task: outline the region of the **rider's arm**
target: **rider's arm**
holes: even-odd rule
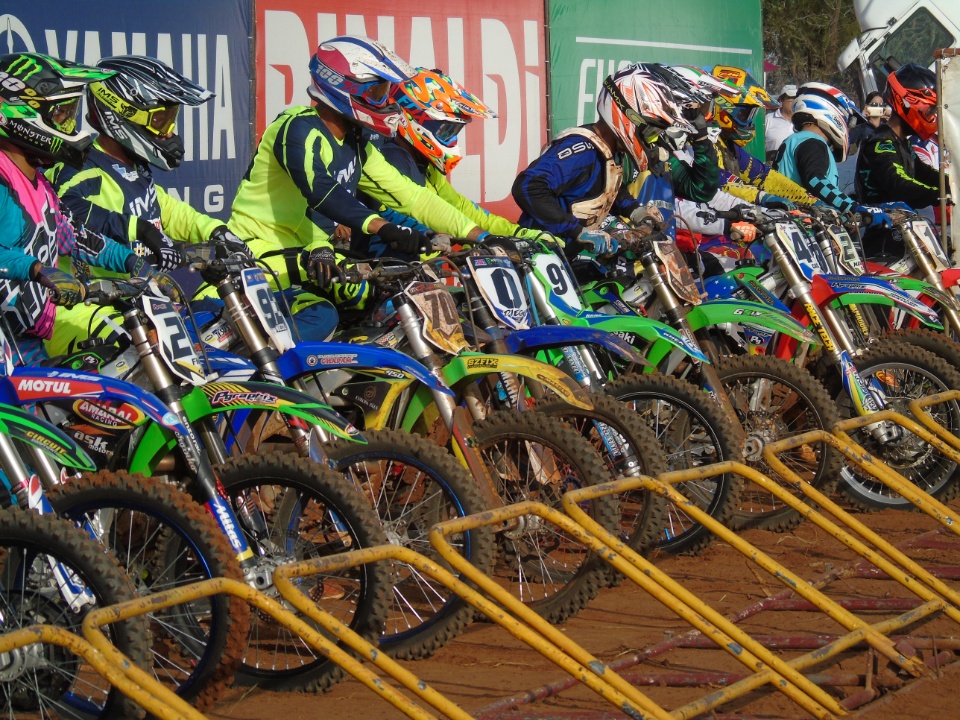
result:
[[[163,232],[174,240],[198,243],[208,240],[213,230],[224,224],[223,221],[208,216],[196,210],[189,204],[173,197],[156,185],[157,200],[161,213],[161,219]]]
[[[30,278],[30,270],[36,261],[36,257],[26,254],[20,244],[23,228],[23,214],[12,191],[7,185],[0,183],[0,278],[25,281]]]
[[[694,151],[693,164],[688,164],[672,154],[668,161],[670,168],[675,194],[693,201],[706,202],[716,193],[720,184],[718,159],[716,146],[709,139],[705,138],[691,143]]]
[[[762,191],[758,187],[746,183],[739,177],[724,169],[720,169],[721,189],[722,191],[748,203],[757,204]]]
[[[593,145],[577,135],[553,143],[516,178],[512,188],[513,198],[523,212],[522,224],[544,230],[554,235],[568,239],[576,239],[582,228],[580,221],[565,207],[560,198],[566,194],[576,196],[579,189],[590,191],[605,170],[605,161]]]
[[[828,174],[830,166],[830,150],[825,142],[817,138],[810,138],[798,144],[794,150],[794,160],[802,185],[808,189],[810,193],[830,206],[844,212],[850,211],[856,206],[856,202],[842,191],[835,183],[828,179]]]
[[[939,176],[937,172],[914,157],[913,175],[909,174],[903,164],[892,139],[886,138],[871,138],[865,142],[861,150],[862,158],[858,164],[858,171],[864,163],[869,169],[869,184],[880,192],[884,199],[901,201],[914,208],[924,208],[939,202]]]
[[[137,238],[137,215],[112,210],[107,208],[123,205],[123,191],[97,167],[86,167],[80,170],[59,163],[45,173],[59,196],[62,204],[72,215],[76,223],[90,229],[96,233],[129,243]]]
[[[801,186],[750,154],[742,147],[736,146],[735,150],[741,170],[740,177],[746,182],[770,194],[785,198],[795,203],[806,204],[813,204],[814,198]]]
[[[458,209],[447,202],[432,191],[415,183],[403,175],[387,162],[376,147],[368,143],[358,188],[387,206],[412,217],[437,232],[448,234],[454,237],[467,238],[478,225]]]
[[[441,172],[432,166],[427,169],[427,186],[431,188],[443,199],[462,213],[480,228],[494,235],[509,236],[515,236],[519,228],[516,224],[500,216],[484,210],[458,192]]]

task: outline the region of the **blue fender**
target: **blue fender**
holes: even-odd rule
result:
[[[943,328],[936,310],[926,305],[886,280],[875,277],[836,275],[818,275],[818,278],[828,286],[832,292],[839,294],[841,303],[843,303],[843,293],[858,293],[857,302],[870,302],[869,296],[878,297],[877,303],[888,304],[892,300],[897,306],[927,325],[939,329]]]
[[[41,402],[63,402],[71,400],[114,401],[126,404],[140,411],[143,417],[130,424],[141,424],[149,419],[177,434],[187,435],[187,431],[175,413],[171,412],[155,395],[131,383],[101,375],[76,371],[47,368],[16,367],[12,375],[0,378],[0,401],[13,405],[21,406]]]
[[[626,339],[619,334],[593,328],[570,326],[539,326],[506,334],[504,340],[509,354],[523,354],[527,351],[533,351],[581,344],[598,345],[629,362],[647,366],[648,362]]]
[[[431,390],[449,395],[454,394],[441,379],[432,374],[424,365],[397,350],[353,343],[331,342],[300,342],[294,348],[283,353],[276,362],[284,379],[292,379],[323,370],[341,369],[388,371],[398,371],[412,377]]]

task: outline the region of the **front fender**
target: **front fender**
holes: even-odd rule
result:
[[[696,343],[688,339],[675,329],[663,323],[643,317],[589,312],[582,312],[574,316],[563,317],[564,322],[576,327],[588,327],[618,334],[632,334],[654,345],[658,343],[682,349],[687,354],[703,362],[709,362]]]
[[[593,405],[585,391],[569,376],[560,370],[540,361],[520,356],[472,353],[463,353],[459,356],[451,359],[443,368],[443,376],[448,386],[456,388],[473,382],[479,377],[502,372],[511,373],[532,379],[542,383],[571,405],[588,410],[592,409]]]
[[[235,411],[273,411],[297,417],[311,425],[321,427],[335,436],[358,442],[366,442],[357,429],[331,408],[308,395],[282,386],[256,382],[216,382],[193,388],[181,400],[186,415],[191,424],[203,419]],[[176,447],[176,437],[158,425],[151,423],[137,445],[131,464],[131,471],[149,473],[155,463]],[[246,413],[240,412],[237,423],[246,419]]]
[[[707,301],[688,310],[687,317],[693,331],[726,323],[734,323],[759,325],[779,333],[788,335],[803,343],[819,343],[814,335],[788,313],[757,302],[728,299]]]
[[[645,366],[649,364],[643,356],[623,337],[605,330],[585,327],[548,325],[511,332],[503,338],[509,352],[513,354],[522,354],[527,352],[583,344],[599,346],[629,362]]]
[[[891,301],[898,307],[925,324],[936,329],[943,329],[937,312],[893,285],[887,279],[836,275],[816,275],[813,282],[813,290],[818,303],[838,300],[842,304],[860,303],[865,304],[884,304],[889,305]],[[851,292],[855,297],[848,297]]]
[[[8,405],[2,405],[0,409],[0,432],[38,448],[50,456],[57,464],[75,469],[82,472],[94,472],[97,468],[93,461],[77,443],[58,428],[43,420],[27,412]]]
[[[276,362],[284,379],[292,379],[316,372],[340,368],[372,371],[379,374],[386,374],[385,371],[395,370],[415,379],[434,392],[452,395],[452,391],[421,363],[397,350],[351,343],[329,342],[302,342],[281,355]]]
[[[922,296],[926,296],[931,299],[931,304],[937,303],[946,308],[960,313],[960,301],[953,295],[942,290],[932,283],[907,276],[891,276],[884,279],[893,284],[901,290],[908,293],[916,292]]]

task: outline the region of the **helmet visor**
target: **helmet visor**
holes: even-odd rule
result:
[[[737,124],[744,127],[752,124],[759,106],[754,105],[735,105],[726,111]]]
[[[389,97],[391,87],[391,83],[385,79],[358,85],[357,92],[352,94],[358,97],[371,106],[376,107],[381,107],[387,104]]]
[[[445,145],[450,146],[456,143],[459,132],[462,130],[466,123],[461,121],[451,120],[443,120],[425,119],[420,124],[436,138],[440,142]]]
[[[45,122],[58,131],[66,135],[74,135],[78,129],[76,119],[79,113],[80,105],[80,97],[75,97],[71,99],[54,102],[45,102],[41,108],[41,114]]]
[[[152,133],[162,137],[168,137],[174,133],[180,109],[180,104],[169,105],[171,106],[160,107],[147,111],[147,122],[145,125],[146,129]]]

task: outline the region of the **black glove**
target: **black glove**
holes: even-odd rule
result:
[[[138,217],[137,224],[137,238],[153,255],[152,264],[162,272],[170,272],[183,266],[183,258],[175,242],[150,222]]]
[[[708,127],[707,122],[702,113],[698,112],[690,121],[696,131],[688,137],[691,142],[699,141],[707,137],[708,133]]]
[[[125,261],[125,268],[128,274],[134,278],[149,278],[153,273],[153,267],[146,259],[135,254],[131,254]]]
[[[308,279],[323,289],[329,287],[336,277],[343,283],[345,278],[342,269],[338,266],[335,253],[332,248],[325,247],[312,250],[311,252],[303,251],[300,257],[300,262],[307,274]]]
[[[224,260],[228,255],[241,254],[253,261],[255,258],[247,243],[234,234],[226,225],[221,225],[214,229],[209,236],[210,241],[217,243],[218,247],[217,257]]]
[[[56,304],[69,308],[81,302],[85,296],[85,288],[71,275],[56,268],[43,266],[39,261],[31,269],[31,280],[40,284],[49,290],[52,301]]]
[[[420,254],[421,248],[425,249],[430,246],[428,238],[414,228],[387,223],[382,226],[376,231],[378,236],[394,249],[400,252],[410,255]]]

